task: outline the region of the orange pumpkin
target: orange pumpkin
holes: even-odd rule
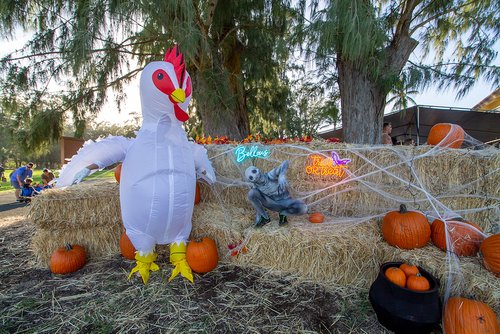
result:
[[[465,137],[465,133],[463,129],[459,125],[447,123],[438,123],[433,126],[430,131],[428,136],[427,143],[430,145],[435,145],[445,147],[456,148],[460,148],[463,142]]]
[[[446,225],[451,245],[451,247],[447,247],[446,240],[445,225],[443,221],[437,219],[433,221],[431,228],[431,238],[433,243],[439,248],[444,251],[449,250],[459,256],[475,256],[479,250],[480,245],[484,238],[481,233],[482,229],[476,224],[459,219],[447,220]]]
[[[49,266],[52,273],[59,274],[66,274],[74,272],[78,270],[84,266],[86,262],[86,251],[82,246],[78,245],[73,245],[73,246],[66,242],[66,245],[57,249],[51,256]]]
[[[136,250],[132,243],[128,237],[125,231],[121,234],[120,241],[120,249],[122,256],[130,260],[134,260],[135,258],[135,254]]]
[[[416,275],[419,274],[419,270],[417,266],[408,264],[406,263],[404,263],[400,265],[399,268],[405,273],[406,277],[408,277],[412,275]]]
[[[323,223],[324,219],[324,215],[322,213],[316,212],[315,213],[311,213],[309,216],[309,221],[312,223]]]
[[[198,183],[196,183],[195,196],[194,204],[196,205],[197,204],[201,201],[200,192],[200,188]]]
[[[430,288],[430,284],[427,278],[423,276],[419,273],[415,274],[417,275],[410,275],[407,279],[406,284],[406,288],[407,288],[414,291],[428,291]]]
[[[186,258],[189,265],[194,272],[200,273],[206,273],[212,270],[217,266],[218,262],[218,254],[217,247],[214,240],[210,238],[205,237],[200,240],[193,240],[189,241],[186,251]]]
[[[485,334],[487,333],[496,334],[500,333],[500,327],[494,311],[486,304],[481,302],[460,297],[450,297],[445,305],[444,314],[444,328],[446,333],[461,334]]]
[[[122,164],[120,164],[115,168],[114,173],[114,175],[117,182],[120,183],[120,178],[121,174]]]
[[[480,251],[482,255],[483,259],[483,263],[486,269],[490,271],[498,277],[500,277],[500,234],[496,234],[491,236],[490,236],[483,241],[480,247]]]
[[[406,276],[404,272],[400,269],[397,267],[390,267],[385,271],[385,275],[388,280],[393,283],[401,287],[405,287],[406,283]]]
[[[386,214],[382,222],[382,233],[384,238],[390,245],[404,249],[420,248],[426,245],[430,238],[431,231],[430,226],[426,218],[422,213],[415,211],[408,211],[405,205],[401,204],[399,211],[393,211]]]

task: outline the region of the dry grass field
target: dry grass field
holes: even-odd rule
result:
[[[171,268],[166,257],[160,257],[158,262],[162,270],[152,276],[147,286],[136,280],[127,281],[127,274],[134,264],[118,255],[99,258],[91,258],[84,268],[75,273],[64,276],[53,275],[49,270],[35,263],[30,241],[36,228],[26,219],[27,207],[0,212],[0,333],[225,333],[388,333],[379,323],[369,303],[366,290],[333,286],[326,287],[294,277],[281,275],[255,267],[243,267],[222,263],[213,271],[202,276],[196,274],[194,284],[179,278],[167,283]],[[12,193],[2,195],[3,203],[11,201]]]

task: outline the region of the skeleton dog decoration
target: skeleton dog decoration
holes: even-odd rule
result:
[[[307,213],[307,205],[301,200],[294,199],[290,196],[286,174],[289,164],[288,159],[279,166],[266,173],[262,173],[259,168],[252,166],[248,167],[245,172],[245,177],[248,182],[252,183],[252,187],[248,193],[248,198],[256,211],[255,227],[260,228],[271,221],[264,208],[274,211],[279,212],[279,225],[282,226],[288,224],[287,215],[301,215]]]

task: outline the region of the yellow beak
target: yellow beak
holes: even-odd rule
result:
[[[185,91],[179,87],[172,92],[171,96],[171,100],[177,103],[182,103],[185,101],[186,97]]]

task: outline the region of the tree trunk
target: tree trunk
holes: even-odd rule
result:
[[[248,136],[249,132],[249,121],[242,89],[238,84],[234,84],[232,79],[230,77],[228,87],[232,96],[228,97],[232,100],[228,106],[223,101],[227,101],[227,97],[216,97],[216,101],[210,99],[204,96],[198,96],[196,99],[196,107],[202,122],[204,135],[213,137],[218,136],[227,136],[231,139],[237,140],[241,140]],[[194,82],[194,89],[214,94],[220,94],[221,91],[213,86],[218,84],[211,81],[204,75],[198,72],[198,77]]]
[[[202,101],[196,101],[200,107],[199,112],[202,122],[205,136],[228,136],[230,139],[241,140],[249,135],[249,120],[242,78],[241,56],[245,46],[238,39],[235,30],[235,23],[232,18],[225,23],[222,31],[216,42],[218,48],[212,50],[210,69],[208,69],[198,77],[198,84],[202,84],[205,94],[212,94]]]
[[[386,97],[389,91],[380,84],[386,79],[394,75],[399,76],[403,68],[407,62],[411,53],[419,43],[415,40],[407,35],[407,31],[403,30],[400,35],[395,36],[391,44],[386,47],[380,58],[385,60],[382,71],[383,77],[376,80],[368,74],[368,69],[362,70],[355,64],[343,59],[341,54],[337,54],[338,81],[341,98],[341,102],[343,137],[344,142],[350,143],[367,144],[380,144],[382,139],[382,134],[383,120]]]
[[[355,68],[353,64],[347,61],[337,60],[338,76],[338,81],[341,98],[343,141],[347,143],[370,144],[381,144],[382,129],[386,94],[364,73]]]

